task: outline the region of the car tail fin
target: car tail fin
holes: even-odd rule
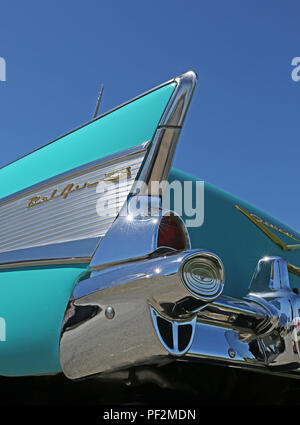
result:
[[[190,71],[114,109],[35,151],[0,169],[0,178],[3,183],[0,190],[0,218],[0,253],[22,250],[30,248],[71,242],[104,236],[124,203],[136,180],[147,182],[167,179],[177,141],[197,80],[196,74]],[[114,212],[108,217],[99,217],[96,206],[99,195],[99,185],[108,181],[119,181],[116,204],[111,204]],[[104,201],[109,199],[113,195],[109,191],[105,194]],[[30,253],[26,258],[33,258]],[[72,253],[72,257],[76,257],[76,253]],[[14,260],[19,255],[13,255]]]

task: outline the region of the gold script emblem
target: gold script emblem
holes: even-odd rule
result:
[[[295,236],[272,224],[262,219],[256,215],[248,212],[241,207],[236,204],[235,208],[242,213],[253,223],[262,231],[276,244],[284,251],[287,251],[300,249],[300,244],[287,244],[280,239],[277,235],[273,233],[270,229],[274,230],[297,242],[300,242]],[[287,265],[289,272],[294,274],[300,277],[300,268],[288,262]]]
[[[263,220],[259,217],[254,214],[248,212],[239,206],[237,205],[234,207],[241,212],[261,230],[275,243],[284,251],[300,249],[300,244],[287,244],[280,239],[277,235],[273,233],[270,229],[274,230],[280,233],[297,242],[300,242],[295,236],[274,225]]]
[[[59,190],[58,188],[54,189],[50,195],[46,196],[36,195],[28,200],[27,209],[35,206],[58,198],[67,199],[70,194],[74,192],[80,191],[98,185],[99,181],[96,181],[91,183],[87,182],[80,185],[72,183],[67,184],[63,189]],[[127,167],[127,168],[119,170],[109,173],[105,174],[103,180],[106,182],[116,182],[122,179],[131,177],[131,167]]]

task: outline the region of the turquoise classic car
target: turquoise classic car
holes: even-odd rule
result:
[[[224,365],[290,377],[298,377],[300,364],[299,340],[300,330],[300,235],[277,220],[243,201],[171,166],[181,130],[197,83],[196,73],[189,71],[100,116],[1,169],[0,296],[0,375],[10,377],[63,374],[71,381],[95,376],[122,379],[153,366],[159,375],[160,366],[174,362],[188,363],[196,369],[198,364]]]

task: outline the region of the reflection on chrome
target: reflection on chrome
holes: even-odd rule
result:
[[[297,369],[300,365],[298,316],[300,311],[300,298],[290,289],[286,261],[278,257],[265,257],[259,261],[251,282],[249,293],[242,301],[221,295],[224,283],[224,272],[221,261],[213,254],[199,250],[172,251],[117,265],[93,273],[91,278],[80,282],[76,286],[66,315],[67,319],[62,334],[60,355],[63,371],[70,378],[78,378],[94,374],[109,373],[139,365],[160,364],[179,358],[183,361],[206,361],[231,364],[235,366],[285,372]],[[203,293],[201,284],[193,293],[183,281],[182,270],[185,264],[193,264],[197,260],[202,267],[207,262],[207,269],[197,270],[197,279],[203,281]],[[215,298],[208,300],[205,284],[219,281],[220,287],[214,294]],[[219,267],[211,273],[212,258]],[[107,310],[114,312],[107,319]]]
[[[109,372],[139,364],[161,363],[171,354],[182,354],[191,346],[195,331],[197,312],[207,304],[206,293],[193,296],[182,282],[181,275],[181,264],[196,255],[200,259],[210,258],[213,254],[198,250],[177,251],[173,250],[162,255],[155,255],[151,258],[116,265],[93,273],[91,278],[79,282],[75,288],[66,314],[69,318],[66,322],[62,335],[60,355],[63,371],[69,378],[77,378],[101,372]],[[162,336],[161,326],[172,328],[172,336]],[[114,316],[112,320],[107,320],[105,313],[108,307],[113,308]],[[173,347],[165,342],[170,337],[174,343]],[[70,318],[69,310],[73,310]]]
[[[297,325],[298,321],[293,320],[300,314],[300,298],[290,288],[286,261],[279,257],[264,257],[258,263],[251,282],[249,293],[243,300],[237,300],[226,297],[221,297],[215,302],[206,306],[198,314],[197,325],[193,343],[187,355],[188,359],[194,358],[198,359],[205,358],[214,361],[230,363],[241,366],[254,367],[260,369],[284,372],[296,370],[300,366],[299,347],[299,331]]]

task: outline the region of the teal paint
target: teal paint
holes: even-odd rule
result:
[[[87,266],[73,266],[68,266],[20,269],[11,270],[0,272],[0,317],[5,321],[6,341],[0,340],[0,375],[9,376],[18,376],[60,372],[59,353],[59,345],[60,333],[65,310],[74,286],[82,274],[87,271]],[[1,334],[3,337],[3,325]]]
[[[205,182],[204,201],[204,224],[200,227],[189,227],[188,230],[190,235],[192,247],[210,250],[218,255],[224,263],[226,279],[224,294],[239,298],[247,294],[252,275],[259,259],[265,256],[280,256],[296,266],[300,267],[300,251],[284,251],[272,241],[254,224],[243,214],[234,207],[238,205],[248,212],[257,215],[265,221],[274,225],[293,235],[300,240],[300,235],[288,226],[280,222],[266,213],[210,184]],[[196,181],[200,179],[174,169],[170,173],[169,181]],[[290,273],[291,287],[300,289],[300,278]],[[287,237],[274,230],[270,229],[285,242],[289,241]],[[289,244],[298,243],[290,239]],[[188,217],[183,216],[184,220]]]
[[[0,199],[44,180],[82,165],[151,140],[153,136],[157,126],[176,85],[175,83],[171,83],[137,99],[120,108],[97,119],[18,160],[0,169],[0,181],[5,183],[0,186]]]

